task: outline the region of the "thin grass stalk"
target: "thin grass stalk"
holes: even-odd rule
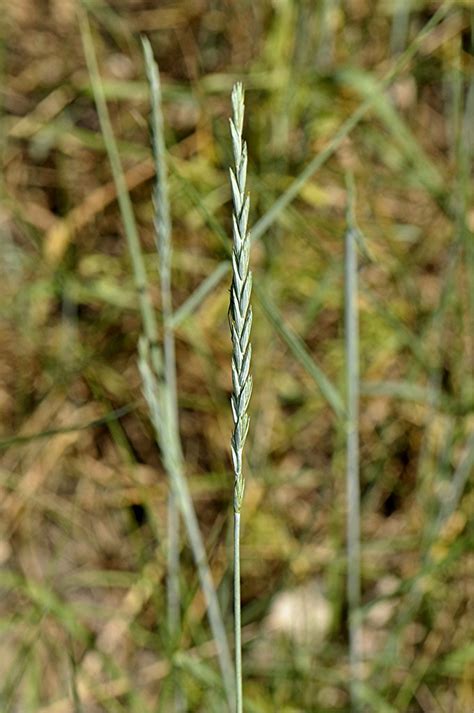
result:
[[[276,306],[260,284],[255,283],[254,288],[254,294],[264,313],[276,331],[287,345],[297,360],[312,378],[329,405],[337,419],[343,420],[345,416],[345,408],[342,397],[337,389],[320,368],[315,361],[304,341],[284,320]]]
[[[215,271],[210,274],[209,277],[205,278],[192,294],[179,308],[174,311],[172,323],[174,330],[183,322],[190,317],[208,295],[212,293],[222,278],[228,271],[230,263],[226,261],[222,261],[218,266]]]
[[[70,640],[70,649],[68,653],[70,673],[70,696],[74,713],[83,713],[83,709],[80,698],[78,690],[77,681],[77,668],[73,653],[72,640]]]
[[[461,459],[452,477],[446,494],[440,502],[438,514],[430,536],[429,543],[430,549],[442,531],[444,525],[456,510],[460,502],[466,486],[473,471],[474,465],[474,433],[471,433],[466,442]],[[432,559],[432,552],[429,550],[425,558],[429,563]]]
[[[86,61],[92,84],[93,92],[102,132],[117,192],[117,198],[124,226],[125,234],[132,265],[136,291],[137,291],[144,332],[149,342],[152,346],[151,355],[153,366],[157,374],[162,375],[163,369],[162,357],[158,345],[158,332],[155,314],[151,299],[147,276],[131,201],[128,191],[126,182],[106,103],[104,91],[100,77],[89,22],[85,12],[79,11],[79,19]]]
[[[139,364],[145,396],[149,407],[158,445],[161,451],[165,467],[177,495],[178,505],[184,521],[206,603],[210,627],[216,643],[219,663],[222,674],[225,693],[231,712],[234,705],[234,690],[233,667],[225,629],[219,604],[215,590],[200,529],[184,472],[180,448],[176,447],[176,431],[170,427],[166,397],[163,392],[164,374],[163,359],[159,345],[157,327],[133,211],[106,103],[88,20],[85,13],[80,12],[79,17],[84,49],[100,123],[112,170],[129,250],[132,260],[133,273],[141,311],[144,334],[139,343]]]
[[[352,177],[348,177],[348,203],[347,228],[345,238],[345,353],[347,404],[346,409],[346,482],[347,542],[347,592],[349,631],[350,691],[352,710],[360,710],[358,688],[361,658],[360,649],[360,603],[361,595],[360,496],[359,467],[359,397],[360,385],[359,360],[358,290],[357,231],[354,216],[354,190]]]
[[[159,267],[163,323],[164,379],[167,415],[172,425],[175,447],[181,450],[179,434],[174,331],[172,325],[173,310],[171,286],[172,232],[170,212],[162,106],[161,86],[158,68],[153,56],[152,48],[147,38],[142,38],[146,72],[150,89],[151,109],[151,135],[156,178],[153,192],[155,241],[159,260]],[[168,540],[167,563],[168,572],[167,591],[168,626],[171,639],[175,641],[179,631],[180,611],[179,561],[179,517],[176,493],[171,487],[168,500]]]
[[[247,411],[252,390],[252,378],[250,373],[251,351],[250,335],[252,322],[252,310],[250,302],[252,283],[252,276],[249,268],[250,248],[250,234],[248,230],[249,197],[246,193],[247,155],[247,146],[243,140],[244,92],[242,84],[236,83],[232,92],[232,102],[233,114],[230,124],[234,159],[234,168],[230,170],[230,179],[233,204],[233,223],[232,280],[229,315],[232,343],[232,369],[233,391],[231,402],[234,426],[231,442],[231,448],[234,473],[234,495],[233,499],[234,519],[234,611],[236,713],[243,713],[242,657],[241,644],[241,593],[240,570],[240,516],[245,487],[245,480],[243,472],[243,450],[249,427],[249,419]]]
[[[472,205],[472,183],[469,179],[472,174],[474,154],[474,131],[472,119],[474,112],[474,79],[471,73],[467,88],[463,119],[461,156],[464,151],[465,159],[461,164],[462,168],[460,178],[461,188],[463,192],[465,206],[463,230],[466,258],[466,271],[468,284],[467,327],[469,336],[468,349],[468,364],[474,363],[474,242],[471,231],[467,228],[467,206]],[[474,9],[470,10],[470,47],[471,55],[474,55]]]
[[[163,455],[165,467],[175,481],[175,490],[181,514],[187,531],[204,596],[206,600],[209,621],[215,641],[224,684],[225,691],[230,711],[234,712],[234,691],[233,668],[225,629],[219,604],[214,587],[212,576],[195,510],[184,473],[182,461],[177,455],[176,450],[166,447],[166,441],[170,439],[169,424],[163,421],[159,395],[159,384],[153,371],[150,356],[150,348],[146,338],[142,337],[139,343],[139,365],[145,397],[148,403],[158,445]]]
[[[110,411],[103,416],[93,420],[60,428],[48,429],[39,432],[17,436],[13,436],[0,440],[0,452],[5,449],[9,448],[13,445],[20,445],[62,434],[85,430],[89,430],[118,420],[135,409],[139,402],[133,402],[118,409]]]
[[[243,709],[243,685],[242,662],[241,625],[241,586],[240,563],[240,512],[234,512],[234,528],[233,532],[234,538],[234,549],[233,553],[234,569],[233,587],[234,603],[234,621],[235,653],[234,663],[235,667],[236,709],[237,713],[242,713]]]

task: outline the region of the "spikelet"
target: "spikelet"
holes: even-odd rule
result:
[[[252,276],[249,269],[250,235],[248,228],[249,206],[249,196],[245,194],[247,167],[247,147],[242,138],[244,111],[244,94],[242,84],[238,83],[233,87],[232,96],[233,117],[230,122],[234,159],[234,169],[230,169],[230,179],[233,202],[233,240],[232,267],[233,273],[230,302],[229,317],[233,349],[232,356],[232,369],[233,391],[231,401],[234,424],[231,445],[234,473],[234,512],[240,512],[244,492],[245,482],[242,466],[242,454],[249,427],[249,419],[247,411],[252,390],[252,378],[250,373],[251,351],[250,335],[252,322],[252,310],[250,302],[252,283]]]

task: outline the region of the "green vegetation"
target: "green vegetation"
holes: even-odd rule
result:
[[[472,506],[474,380],[473,103],[474,12],[470,2],[270,1],[237,4],[22,0],[5,8],[1,32],[1,253],[2,351],[0,389],[2,407],[0,569],[0,711],[7,713],[140,713],[233,710],[233,465],[236,475],[242,591],[235,628],[242,643],[243,709],[246,713],[350,711],[417,713],[474,709],[472,625]],[[237,164],[234,207],[246,236],[245,192],[250,191],[253,288],[251,427],[242,453],[250,386],[236,413],[236,400],[249,374],[235,349],[249,335],[234,311],[234,378],[227,315],[230,300],[249,296],[231,291],[232,251],[246,274],[249,260],[232,245],[232,197],[227,176],[242,129],[248,146],[247,180]],[[234,116],[234,142],[228,133],[232,87],[241,80],[246,89],[246,118]],[[241,513],[242,467],[248,475]]]

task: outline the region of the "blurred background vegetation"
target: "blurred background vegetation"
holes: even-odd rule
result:
[[[236,79],[245,81],[252,223],[258,221],[370,95],[372,105],[256,243],[252,255],[254,279],[261,291],[254,301],[254,388],[242,549],[244,670],[248,712],[348,711],[345,558],[344,429],[314,378],[322,371],[344,398],[343,305],[343,240],[346,208],[345,171],[353,171],[357,189],[356,215],[370,255],[360,257],[362,562],[365,710],[435,713],[470,711],[474,705],[474,562],[469,514],[473,512],[473,289],[474,10],[471,0],[451,2],[384,93],[377,86],[442,3],[416,0],[169,0],[16,0],[1,9],[0,245],[1,347],[0,706],[3,713],[147,713],[173,710],[173,680],[183,692],[184,711],[222,711],[223,697],[202,597],[186,538],[182,536],[182,626],[178,650],[170,652],[165,623],[166,525],[167,484],[141,391],[136,352],[140,318],[116,195],[86,67],[77,14],[80,7],[89,14],[102,77],[160,315],[150,196],[153,174],[148,129],[149,106],[139,36],[149,36],[162,72],[174,232],[173,287],[175,307],[179,307],[228,255],[231,210],[227,171],[231,156],[228,126],[230,88]],[[181,430],[190,485],[226,619],[231,632],[230,521],[230,341],[227,322],[228,272],[176,329]]]

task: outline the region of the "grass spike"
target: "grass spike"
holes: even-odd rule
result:
[[[155,242],[159,259],[159,267],[163,321],[164,383],[165,407],[172,426],[173,444],[181,453],[181,444],[179,436],[179,427],[174,330],[172,326],[173,311],[171,285],[172,234],[167,173],[161,86],[159,71],[150,42],[147,38],[142,38],[145,66],[150,91],[151,111],[151,136],[156,178],[153,193]],[[167,609],[169,633],[172,640],[176,640],[179,630],[180,611],[179,562],[179,535],[180,525],[176,493],[171,482],[168,504],[168,513],[167,517],[168,537],[167,567],[168,571],[167,586]]]
[[[249,268],[250,248],[250,234],[248,230],[249,199],[246,194],[247,148],[243,138],[244,100],[244,91],[241,83],[236,83],[232,92],[232,105],[233,113],[230,123],[234,161],[234,169],[230,168],[230,179],[233,203],[233,245],[232,264],[233,270],[229,314],[229,319],[233,349],[232,356],[233,395],[231,400],[234,428],[231,440],[231,448],[234,471],[234,619],[235,641],[236,713],[243,713],[243,699],[241,638],[240,567],[240,516],[245,487],[245,480],[243,472],[243,450],[249,427],[249,419],[247,411],[252,389],[252,378],[250,372],[251,349],[250,336],[252,320],[251,295],[252,276]]]

